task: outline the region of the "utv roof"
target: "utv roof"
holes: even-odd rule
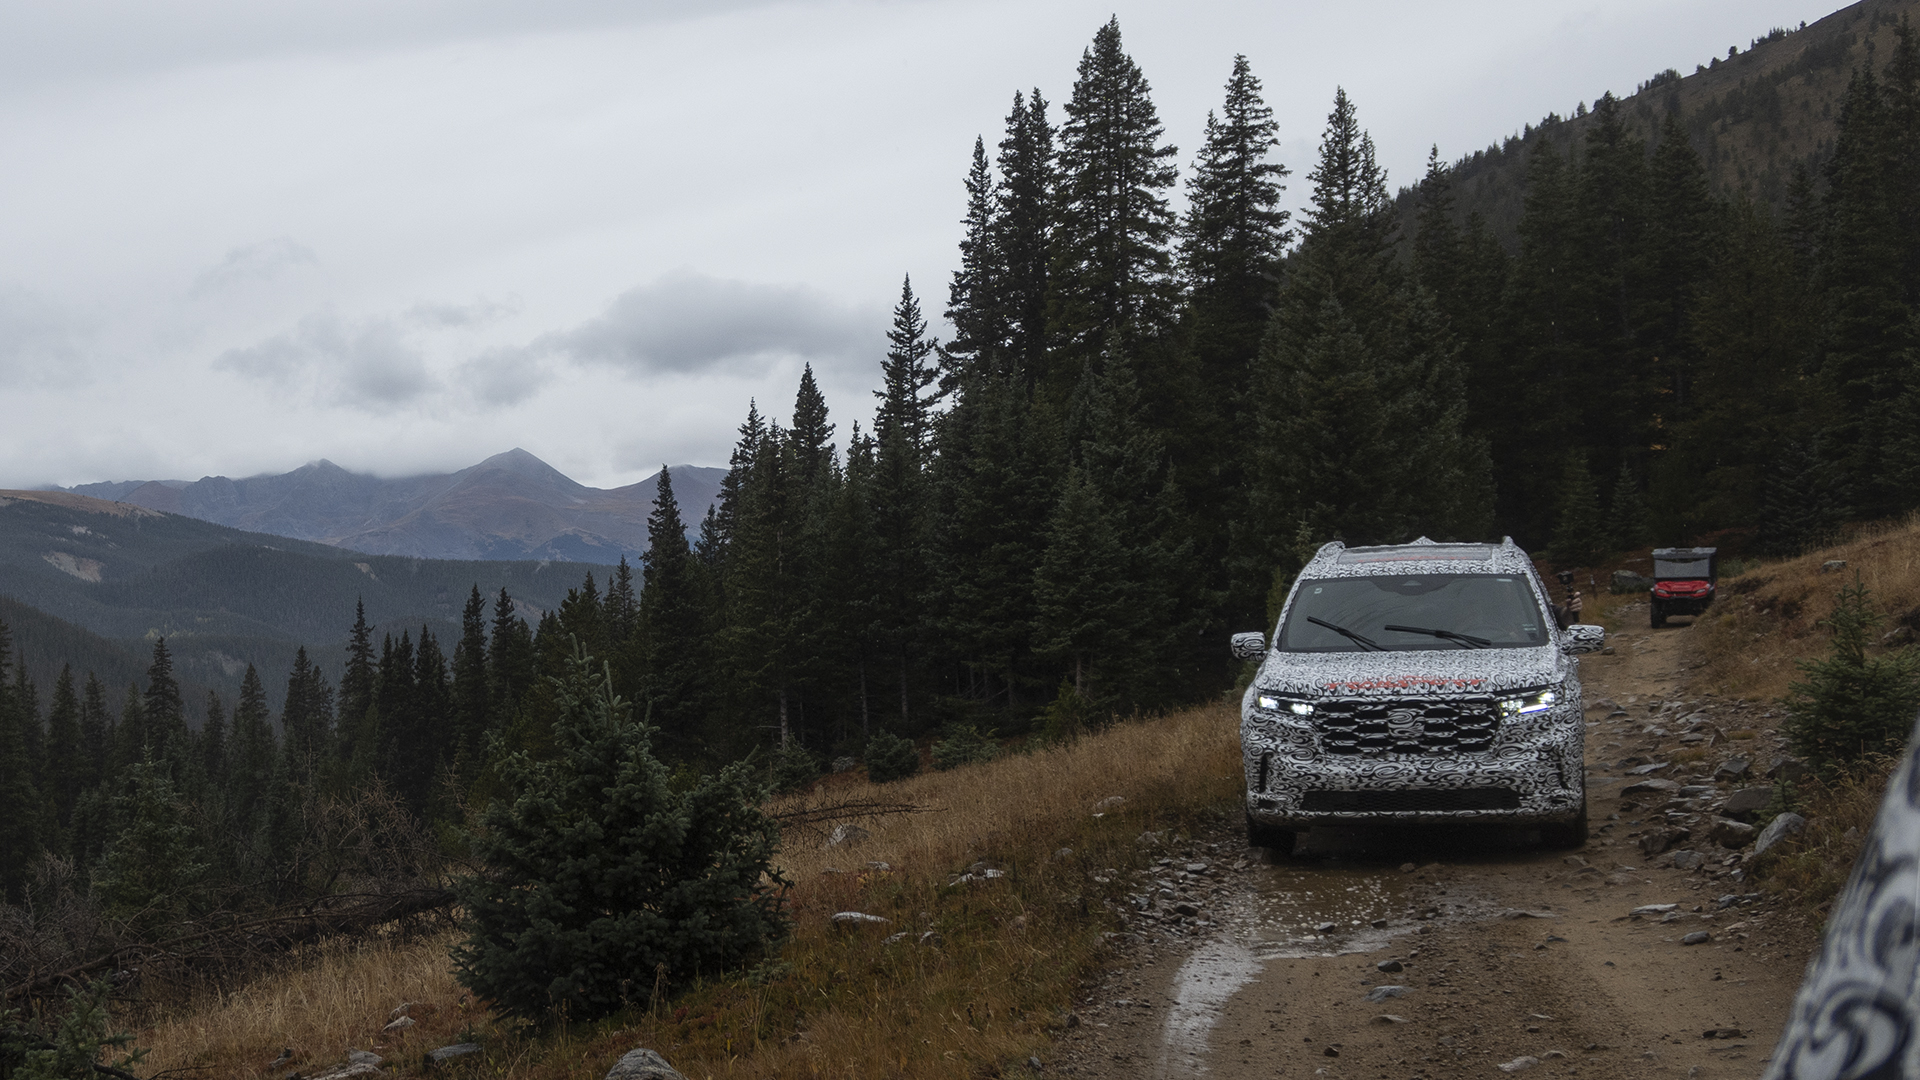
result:
[[[1498,544],[1438,543],[1424,536],[1410,543],[1401,545],[1348,547],[1338,540],[1323,546],[1303,571],[1304,576],[1350,576],[1415,569],[1433,572],[1528,572],[1532,560],[1507,536]]]

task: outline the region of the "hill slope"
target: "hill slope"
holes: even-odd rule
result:
[[[354,553],[329,545],[246,532],[180,515],[65,493],[0,491],[0,594],[144,656],[153,637],[167,636],[181,678],[232,693],[250,661],[269,685],[282,678],[297,645],[308,644],[332,679],[359,600],[364,600],[369,623],[394,633],[427,625],[451,647],[463,605],[475,585],[490,599],[504,586],[530,620],[555,607],[588,571],[605,583],[607,568],[533,561],[452,561]],[[40,638],[55,632],[36,619],[13,626],[21,648],[31,655],[52,651]]]
[[[1796,31],[1773,30],[1736,55],[1719,57],[1683,76],[1676,70],[1655,74],[1623,100],[1621,115],[1635,135],[1652,145],[1667,114],[1677,111],[1718,192],[1743,193],[1778,207],[1783,204],[1796,165],[1816,170],[1832,150],[1842,96],[1853,70],[1877,56],[1876,68],[1892,54],[1895,28],[1904,15],[1920,21],[1920,0],[1862,0]],[[1454,165],[1454,192],[1460,217],[1478,211],[1503,241],[1512,244],[1524,201],[1526,163],[1533,148],[1548,141],[1563,152],[1581,141],[1592,120],[1586,113],[1568,118],[1551,115],[1498,144],[1459,159]],[[1403,223],[1411,226],[1412,189],[1403,189],[1399,197]]]
[[[657,475],[610,491],[579,484],[518,447],[455,473],[388,479],[350,472],[324,459],[288,473],[235,480],[220,475],[195,481],[124,481],[76,486],[72,494],[115,500],[234,527],[376,554],[438,559],[538,559],[614,564],[623,555],[633,560],[646,548],[646,519],[657,493]],[[677,497],[691,532],[717,496],[725,470],[682,465],[672,468]]]

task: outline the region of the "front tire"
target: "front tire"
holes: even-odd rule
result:
[[[1651,611],[1651,627],[1656,628],[1662,628],[1666,625],[1667,614],[1664,608],[1658,601],[1653,601]]]
[[[1246,821],[1248,842],[1251,847],[1270,849],[1276,856],[1287,857],[1291,855],[1298,835],[1294,830],[1277,828],[1257,821],[1249,814]]]

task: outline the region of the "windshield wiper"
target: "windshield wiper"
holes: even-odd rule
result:
[[[1382,646],[1370,639],[1346,628],[1313,616],[1307,616],[1307,621],[1333,631],[1359,644],[1377,651],[1385,651]]]
[[[1456,642],[1463,648],[1482,648],[1492,645],[1492,640],[1443,629],[1432,629],[1390,624],[1384,626],[1383,630],[1422,634]]]

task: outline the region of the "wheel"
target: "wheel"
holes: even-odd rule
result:
[[[1569,850],[1583,848],[1589,838],[1589,825],[1586,800],[1583,796],[1576,819],[1540,825],[1541,842],[1544,847],[1555,850]]]
[[[1277,828],[1257,821],[1249,814],[1247,818],[1247,832],[1249,846],[1266,848],[1283,857],[1291,855],[1297,836],[1296,831]]]
[[[1651,608],[1651,626],[1656,629],[1666,626],[1667,614],[1664,608],[1658,601],[1653,601]]]

